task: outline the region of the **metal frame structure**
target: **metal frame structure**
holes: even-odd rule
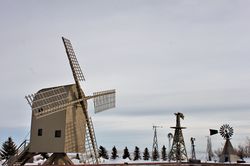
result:
[[[153,139],[152,153],[152,157],[155,150],[158,154],[157,155],[159,156],[158,139],[157,138],[157,128],[162,128],[162,126],[159,126],[153,125],[154,134]]]
[[[173,141],[172,147],[169,156],[169,161],[172,160],[179,162],[178,161],[186,160],[188,159],[184,139],[182,132],[182,129],[186,129],[186,127],[181,127],[180,120],[180,119],[184,119],[184,115],[182,113],[178,112],[179,113],[175,113],[176,117],[176,126],[171,128],[175,129],[175,131]]]
[[[191,144],[191,158],[192,160],[196,160],[195,146],[194,142],[195,140],[195,138],[193,137],[190,138]]]
[[[211,137],[210,136],[206,136],[207,138],[207,145],[206,152],[207,156],[206,157],[207,161],[212,161],[212,159],[214,156],[214,154],[212,150],[212,146]]]

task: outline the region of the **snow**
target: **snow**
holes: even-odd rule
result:
[[[0,166],[2,166],[2,163],[6,162],[4,161],[6,160],[0,160]]]
[[[137,160],[135,161],[131,160],[128,158],[124,159],[119,157],[115,159],[107,159],[101,158],[100,161],[101,164],[119,164],[130,163],[134,164],[139,163],[144,163],[151,162],[149,163],[155,162],[159,163],[160,162],[164,163],[168,163],[168,161],[161,161],[163,160],[157,161],[153,161],[149,160],[145,161],[146,160]],[[45,161],[46,160],[41,158],[43,157],[39,155],[35,156],[34,157],[34,162],[32,163],[27,163],[24,165],[42,165]],[[71,159],[74,164],[81,164],[81,163],[78,159],[72,158],[74,159]],[[246,161],[246,163],[241,163],[244,164],[249,164],[250,162],[250,158],[244,158],[244,161]],[[214,163],[214,161],[201,161],[204,163]],[[0,166],[2,166],[2,163],[4,163],[4,160],[3,160],[1,161],[0,162]]]
[[[249,164],[250,162],[250,158],[244,158],[244,161],[247,163],[245,164]]]

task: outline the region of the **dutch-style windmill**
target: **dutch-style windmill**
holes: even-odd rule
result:
[[[95,113],[115,107],[115,90],[112,90],[97,92],[90,96],[86,96],[80,85],[80,81],[86,80],[79,65],[72,47],[70,40],[63,37],[62,39],[64,44],[74,79],[75,84],[65,85],[42,89],[35,94],[25,96],[32,109],[32,119],[31,126],[30,143],[26,149],[29,154],[33,154],[52,153],[52,154],[43,165],[73,165],[66,153],[89,153],[84,156],[89,159],[88,163],[93,163],[98,164],[98,157],[96,140],[93,126],[87,110],[87,101],[90,99],[94,99]]]

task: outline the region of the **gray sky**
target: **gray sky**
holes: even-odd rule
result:
[[[188,149],[190,145],[190,136],[196,137],[197,148],[201,151],[206,151],[206,137],[209,128],[219,128],[222,124],[227,123],[234,127],[235,132],[232,141],[235,146],[243,142],[250,133],[249,129],[250,105],[250,55],[250,21],[250,1],[218,0],[208,0],[204,1],[196,0],[149,0],[103,0],[75,1],[52,0],[37,1],[17,0],[5,1],[1,0],[0,4],[1,36],[0,47],[1,103],[0,142],[6,140],[8,136],[13,136],[16,142],[20,142],[27,135],[30,125],[31,110],[24,99],[25,95],[36,92],[42,88],[73,83],[73,79],[61,39],[61,35],[70,38],[86,79],[82,84],[87,94],[97,91],[115,88],[117,92],[117,107],[112,110],[98,114],[93,114],[93,106],[90,102],[89,111],[95,124],[95,128],[98,144],[110,148],[115,145],[122,150],[127,145],[132,151],[135,145],[143,149],[147,147],[151,148],[153,136],[152,124],[156,124],[164,126],[159,132],[159,145],[168,145],[167,134],[173,130],[168,128],[175,125],[175,112],[184,112],[185,118],[182,125],[188,128],[183,132]],[[221,146],[223,139],[218,135],[213,138],[215,149]]]

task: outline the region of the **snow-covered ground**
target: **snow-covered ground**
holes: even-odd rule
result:
[[[112,160],[114,159],[105,159],[101,158],[100,161],[100,163],[105,164],[117,164],[132,163],[136,164],[137,163],[145,163],[149,162],[151,163],[154,161],[148,160],[149,161],[142,160],[138,160],[134,161],[127,158],[125,159],[120,158],[122,157],[117,157],[119,158]],[[38,155],[34,157],[34,162],[32,163],[28,163],[24,165],[41,165],[46,161],[41,157],[43,156]],[[81,162],[77,159],[75,159],[75,155],[71,154],[69,154],[69,156],[75,165],[76,164],[81,164]],[[250,164],[250,158],[245,158],[244,161],[246,161],[246,164]],[[205,162],[209,163],[213,163],[216,161],[210,161],[202,160],[200,161],[207,163]],[[164,161],[160,160],[161,161],[155,161],[157,162],[161,162],[165,163],[164,162],[168,163],[168,161]],[[1,161],[0,162],[0,166],[2,166],[2,163],[5,161],[3,160]],[[199,157],[198,159],[200,159]]]

